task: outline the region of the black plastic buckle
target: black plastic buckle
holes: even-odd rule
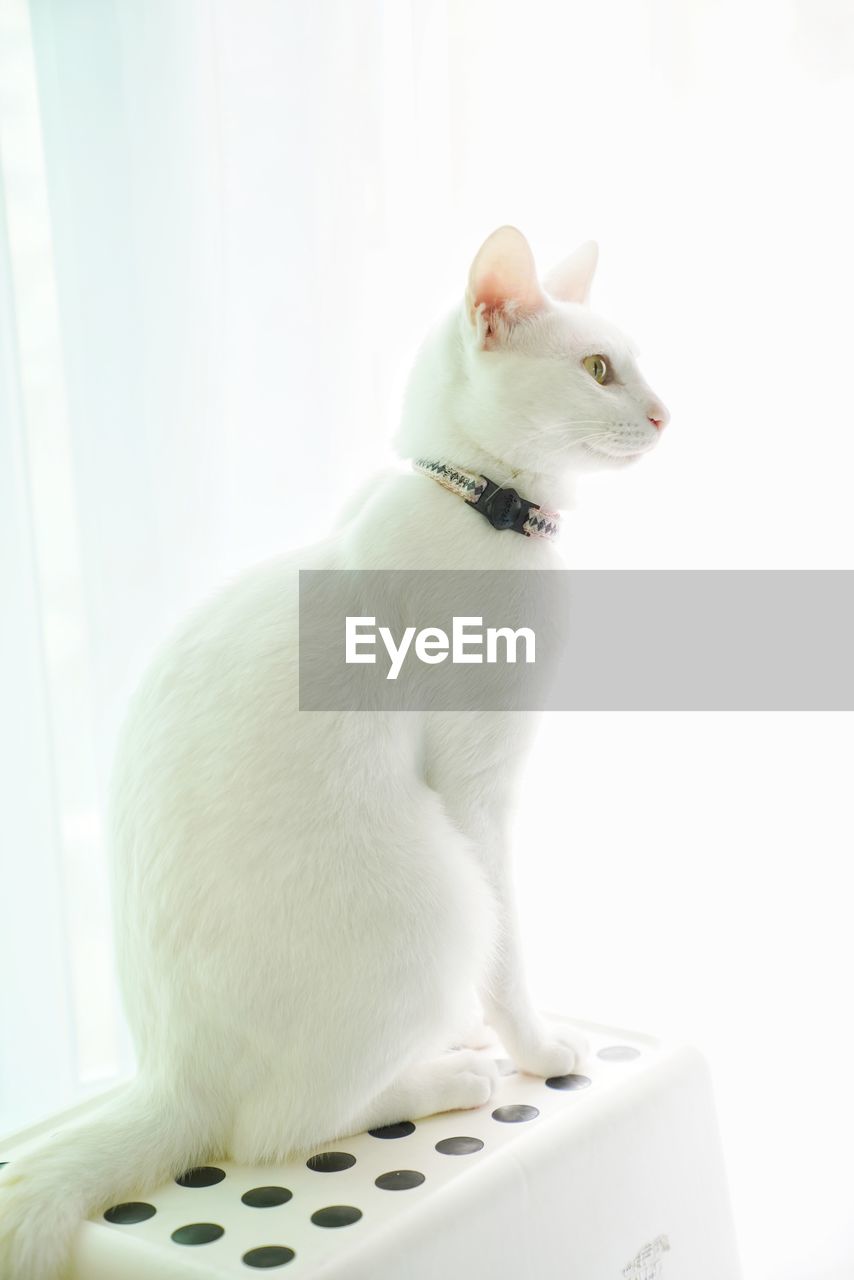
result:
[[[475,510],[481,513],[496,530],[511,530],[526,536],[530,536],[523,527],[531,510],[539,510],[538,505],[523,498],[512,488],[502,488],[484,476],[486,487],[476,503],[471,504]]]

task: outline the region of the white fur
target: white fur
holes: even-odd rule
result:
[[[513,911],[505,822],[527,720],[495,714],[298,713],[297,708],[297,568],[553,568],[561,564],[552,544],[494,530],[462,502],[425,477],[407,472],[382,479],[331,540],[254,568],[195,611],[154,660],[132,702],[115,761],[110,814],[118,959],[127,1013],[138,1051],[139,1079],[100,1116],[54,1138],[39,1152],[12,1162],[0,1179],[0,1275],[18,1280],[51,1280],[63,1272],[77,1221],[206,1159],[230,1157],[248,1164],[305,1152],[354,1131],[445,1109],[474,1107],[488,1101],[496,1079],[491,1059],[468,1050],[447,1052],[470,1020],[473,993],[519,1067],[542,1076],[570,1072],[584,1046],[556,1035],[534,1012],[525,987]],[[399,441],[402,454],[439,457],[508,484],[548,508],[563,504],[571,471],[636,456],[653,446],[666,413],[639,375],[625,338],[582,305],[596,256],[587,245],[552,274],[556,298],[543,293],[522,234],[505,227],[487,240],[473,266],[465,302],[428,340],[411,375]],[[590,353],[604,353],[619,373],[619,384],[600,388],[580,363]]]

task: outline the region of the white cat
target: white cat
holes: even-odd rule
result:
[[[526,569],[560,565],[551,541],[497,528],[428,475],[412,472],[378,480],[337,534],[322,543],[250,570],[195,612],[158,655],[132,701],[113,771],[111,822],[117,949],[126,1009],[138,1052],[139,1077],[94,1118],[54,1136],[40,1151],[11,1162],[0,1178],[0,1275],[11,1280],[52,1280],[64,1271],[78,1220],[205,1161],[228,1156],[249,1164],[315,1149],[337,1137],[399,1120],[488,1102],[496,1081],[492,1058],[467,1049],[451,1051],[478,991],[484,1015],[520,1068],[543,1077],[571,1072],[584,1046],[543,1024],[527,994],[514,919],[506,820],[527,717],[489,713],[300,713],[297,709],[297,574],[299,568]],[[596,246],[585,243],[540,285],[529,246],[520,231],[504,226],[486,240],[472,266],[465,301],[424,345],[410,379],[399,439],[401,452],[488,477],[547,509],[564,504],[572,471],[621,465],[654,447],[668,414],[639,374],[626,338],[584,306],[596,260]]]

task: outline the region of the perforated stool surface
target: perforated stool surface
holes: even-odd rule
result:
[[[450,1112],[373,1131],[323,1147],[308,1159],[255,1169],[226,1162],[194,1170],[130,1203],[117,1205],[80,1229],[75,1256],[75,1280],[247,1276],[264,1271],[313,1280],[412,1280],[463,1277],[591,1280],[737,1280],[739,1273],[705,1062],[693,1049],[668,1047],[645,1035],[578,1023],[591,1042],[591,1053],[575,1074],[546,1081],[522,1074],[496,1049],[502,1074],[497,1095],[478,1110]],[[14,1146],[1,1157],[14,1160]]]

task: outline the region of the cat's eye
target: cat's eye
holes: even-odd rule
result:
[[[600,384],[606,383],[610,378],[610,371],[606,359],[600,354],[595,354],[587,356],[583,360],[583,365],[590,375]]]

